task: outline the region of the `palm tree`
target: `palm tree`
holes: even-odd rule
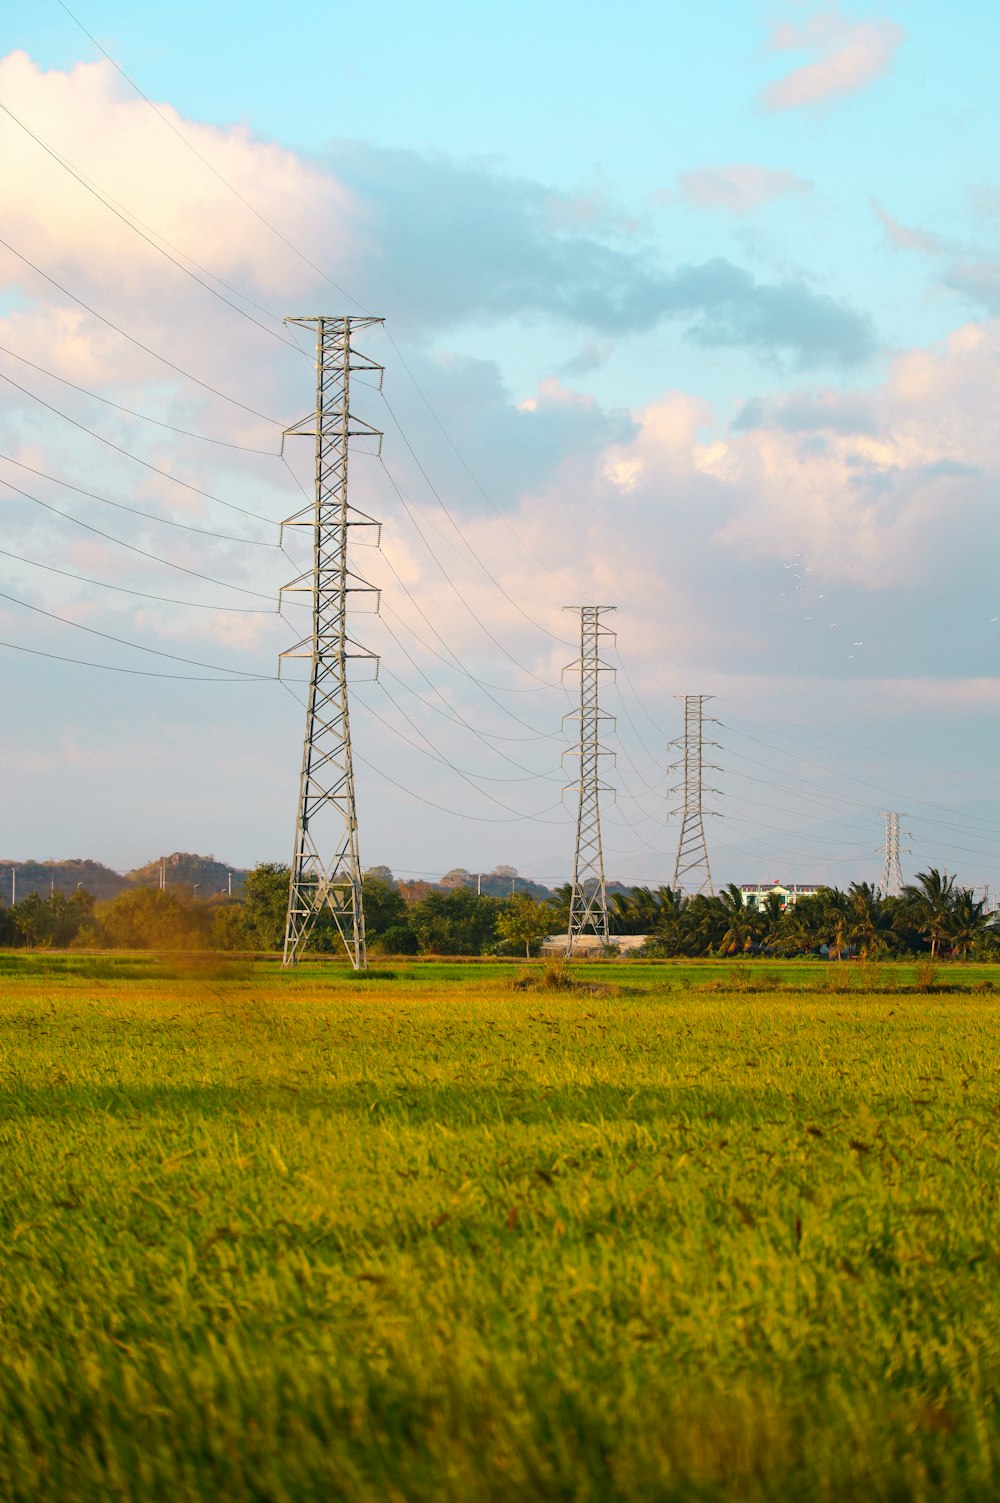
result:
[[[847,932],[851,944],[856,947],[862,960],[868,960],[870,956],[885,949],[896,937],[891,928],[891,917],[877,888],[872,883],[851,883],[847,896],[848,925]]]
[[[830,954],[838,960],[843,958],[844,951],[850,948],[851,917],[848,896],[836,888],[820,888],[820,894],[823,905],[823,925]]]
[[[762,928],[756,907],[745,900],[742,890],[735,883],[730,883],[718,895],[715,901],[720,907],[726,923],[726,929],[717,946],[723,955],[744,954],[751,950]]]
[[[939,955],[941,940],[947,936],[955,901],[955,878],[943,874],[932,866],[926,873],[917,873],[915,883],[904,885],[902,909],[906,917],[930,945],[932,959]]]
[[[769,953],[781,953],[784,936],[786,908],[780,895],[772,892],[767,895],[759,912],[758,924],[760,941]]]
[[[989,924],[989,917],[984,910],[984,902],[976,899],[971,889],[959,888],[953,893],[951,910],[947,925],[946,936],[950,943],[953,955],[966,959],[970,951]]]
[[[624,893],[614,893],[612,897],[613,919],[612,929],[616,933],[643,934],[653,933],[660,915],[660,909],[657,897],[649,887],[637,886]]]

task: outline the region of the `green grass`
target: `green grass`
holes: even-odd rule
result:
[[[1000,1491],[1000,1087],[996,999],[975,992],[991,968],[941,966],[932,984],[963,989],[920,995],[917,968],[787,963],[584,964],[570,971],[578,989],[516,989],[522,964],[391,961],[363,985],[328,961],[283,974],[274,964],[185,957],[0,955],[0,1498],[12,1502],[117,1499],[430,1503],[440,1500],[753,1500],[994,1500]]]

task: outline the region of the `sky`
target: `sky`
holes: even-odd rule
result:
[[[351,501],[383,524],[380,547],[358,537],[352,567],[382,593],[356,597],[351,631],[381,662],[356,664],[351,707],[362,860],[410,877],[507,863],[542,881],[568,880],[575,836],[572,739],[574,618],[566,606],[611,605],[602,825],[608,879],[669,883],[678,843],[675,749],[686,694],[711,695],[708,844],[715,882],[880,880],[885,810],[902,811],[904,878],[932,864],[1000,892],[997,480],[1000,472],[1000,198],[995,7],[896,3],[528,4],[353,7],[275,4],[42,0],[0,21],[0,500],[5,522],[0,550],[0,861],[91,856],[122,871],[171,850],[200,851],[241,867],[291,856],[304,721],[302,661],[278,659],[308,628],[301,604],[277,609],[278,591],[308,563],[304,537],[281,527],[312,486],[310,441],[280,436],[311,409],[311,342],[284,315],[380,315],[356,344],[385,370],[383,388],[357,377],[351,407],[384,435],[380,456],[359,440],[350,467]]]

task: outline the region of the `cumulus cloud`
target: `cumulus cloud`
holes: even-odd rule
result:
[[[778,52],[791,51],[812,54],[812,60],[796,67],[764,89],[761,100],[772,111],[823,106],[837,99],[857,94],[888,71],[905,36],[904,28],[885,20],[851,21],[835,7],[822,8],[801,26],[787,24],[776,27],[769,38],[769,49]]]
[[[697,206],[723,211],[737,217],[745,216],[765,205],[787,195],[800,195],[811,190],[812,183],[788,171],[749,164],[734,164],[729,166],[707,167],[682,172],[677,175],[678,190],[684,199]]]
[[[430,327],[475,320],[546,315],[606,337],[648,331],[669,320],[681,322],[690,338],[701,344],[741,348],[786,357],[801,365],[851,365],[867,359],[875,349],[875,335],[868,317],[797,280],[763,281],[723,257],[671,269],[661,268],[647,250],[594,234],[581,234],[575,220],[553,231],[550,194],[543,186],[444,157],[383,149],[343,142],[330,154],[331,169],[367,207],[380,250],[370,276],[391,293],[384,310],[425,336]]]

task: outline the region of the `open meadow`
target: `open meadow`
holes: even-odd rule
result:
[[[0,1497],[13,1503],[123,1499],[436,1503],[440,1500],[811,1500],[995,1499],[1000,1491],[1000,1066],[992,967],[747,962],[574,964],[569,984],[540,965],[395,962],[363,979],[319,961],[286,975],[272,962],[18,954],[0,955]]]

